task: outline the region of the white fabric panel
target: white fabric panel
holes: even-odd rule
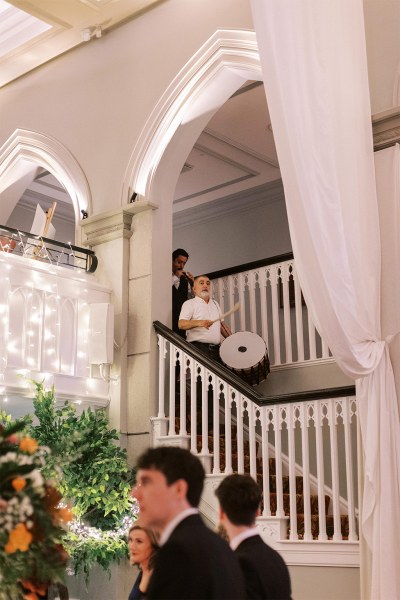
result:
[[[400,500],[399,479],[400,452],[395,438],[400,439],[400,428],[393,374],[386,343],[381,338],[380,315],[380,244],[378,214],[375,186],[372,138],[362,5],[362,0],[252,0],[252,8],[268,102],[285,192],[291,239],[299,277],[306,301],[319,331],[345,373],[357,380],[357,388],[365,458],[365,485],[362,520],[364,534],[373,554],[371,598],[400,598],[400,571],[397,567],[400,535],[399,512]]]

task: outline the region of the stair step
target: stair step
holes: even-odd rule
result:
[[[304,515],[303,476],[295,476],[296,498],[297,526],[298,539],[304,539]],[[270,511],[272,516],[276,516],[277,500],[277,482],[275,458],[269,458]],[[311,494],[310,499],[311,523],[311,532],[313,539],[318,539],[319,531],[318,500],[318,496]],[[282,476],[283,506],[285,516],[290,516],[290,490],[289,475]],[[237,473],[238,465],[238,449],[236,428],[233,427],[231,432],[232,470]],[[328,539],[333,538],[334,528],[333,516],[328,514],[331,498],[325,494],[325,510],[326,528]],[[222,472],[225,468],[225,449],[226,445],[224,424],[220,424],[219,450],[220,454],[220,468]],[[250,472],[250,447],[248,441],[243,441],[244,463],[244,472]],[[348,539],[349,531],[348,515],[340,515],[342,539]],[[263,480],[261,458],[256,457],[257,482],[262,486]],[[213,432],[209,431],[207,441],[209,450],[213,453]],[[200,453],[202,445],[202,435],[198,432],[196,441],[197,449]],[[175,418],[175,430],[178,435],[180,427],[180,417]],[[190,431],[190,415],[188,412],[186,420],[188,434]],[[201,426],[201,414],[197,415],[197,427],[199,432]],[[257,442],[256,453],[260,450]],[[288,531],[288,538],[290,534],[290,525]]]
[[[297,514],[304,514],[304,498],[303,494],[296,494],[296,510]],[[318,516],[318,495],[311,495],[310,500],[310,506],[311,514]],[[283,507],[285,515],[288,516],[290,515],[290,493],[283,493]],[[277,505],[277,493],[270,493],[270,507],[271,513],[274,517],[276,515]],[[325,495],[325,514],[327,515],[329,510],[330,498],[328,495]]]
[[[341,527],[341,533],[343,539],[348,539],[349,533],[349,521],[347,515],[340,515]],[[317,539],[319,534],[319,519],[318,515],[311,515],[311,531],[313,539]],[[326,515],[326,530],[328,538],[332,539],[334,532],[334,519],[333,515]],[[304,514],[297,514],[297,531],[299,539],[304,539]],[[288,532],[288,538],[290,534],[290,526]]]

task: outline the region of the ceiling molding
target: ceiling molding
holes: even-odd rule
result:
[[[395,145],[396,143],[400,143],[400,108],[398,107],[372,116],[374,150],[376,151]]]
[[[209,221],[234,213],[247,212],[260,206],[264,206],[276,202],[285,202],[283,185],[281,179],[244,191],[226,196],[213,202],[189,209],[178,212],[173,215],[173,227],[177,229],[202,223]]]
[[[194,148],[202,153],[237,169],[245,173],[244,175],[228,180],[224,182],[208,188],[204,188],[186,196],[180,197],[174,200],[174,205],[187,200],[205,195],[206,194],[213,191],[224,188],[259,175],[260,173],[224,155],[201,144],[195,143]]]
[[[251,157],[261,161],[279,170],[279,165],[278,161],[274,159],[262,154],[257,152],[250,148],[216,131],[207,127],[202,131],[202,136],[207,135],[220,142],[228,145],[242,152]]]

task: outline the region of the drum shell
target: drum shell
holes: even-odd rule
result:
[[[270,371],[270,363],[265,342],[260,336],[251,332],[238,332],[225,339],[221,346],[220,351],[221,360],[226,367],[251,386],[257,385],[266,379]],[[250,345],[254,342],[263,348],[263,356],[258,355],[254,360],[254,364],[241,367],[237,364],[237,358],[241,356],[236,350],[243,348],[243,344]],[[229,355],[229,350],[235,354],[236,352],[235,360],[230,360]]]

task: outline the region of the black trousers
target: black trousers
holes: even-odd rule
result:
[[[213,389],[209,386],[208,382],[198,380],[196,388],[197,390],[197,401],[198,409],[201,410],[202,388],[203,385],[207,385],[208,389],[207,395],[208,413],[208,430],[212,432],[213,426],[213,401],[214,393]],[[222,364],[219,353],[219,345],[207,344],[200,342],[195,341],[190,344],[192,344],[202,352],[217,363]]]

